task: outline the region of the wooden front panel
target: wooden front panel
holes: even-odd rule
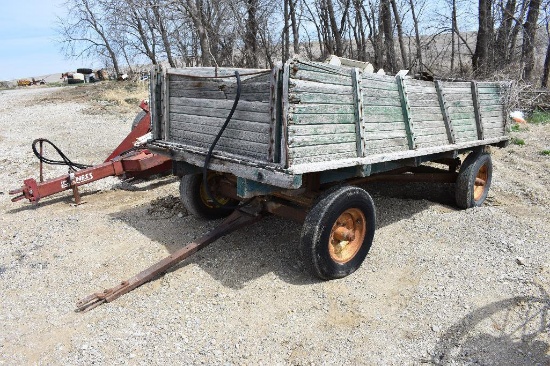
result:
[[[174,74],[168,74],[168,88],[167,97],[169,101],[168,120],[166,124],[169,128],[167,140],[189,146],[202,148],[208,150],[225,121],[231,110],[236,94],[236,79],[231,77],[219,79],[211,78],[195,78],[184,75]],[[214,151],[228,153],[267,162],[270,139],[272,117],[271,113],[270,90],[270,74],[263,74],[258,76],[248,77],[242,77],[242,83],[240,100],[230,122],[218,142]]]

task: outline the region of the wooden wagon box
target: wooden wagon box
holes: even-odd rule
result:
[[[320,172],[322,181],[338,178],[339,171],[342,178],[365,176],[444,157],[455,157],[460,153],[488,145],[503,145],[509,139],[505,106],[506,84],[490,82],[465,82],[423,81],[410,78],[363,73],[357,68],[340,67],[316,62],[292,61],[269,70],[195,68],[154,70],[151,79],[151,112],[154,138],[149,145],[153,150],[170,156],[175,160],[201,167],[210,146],[229,113],[236,94],[235,70],[243,74],[241,96],[233,116],[216,147],[209,168],[216,171],[231,173],[240,178],[282,188],[301,188],[305,174]]]

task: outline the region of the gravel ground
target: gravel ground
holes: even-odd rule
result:
[[[161,277],[114,301],[86,313],[75,313],[75,301],[90,293],[111,286],[147,267],[217,225],[218,221],[209,222],[187,215],[177,200],[178,182],[170,177],[130,184],[111,178],[81,188],[85,204],[75,207],[68,192],[45,199],[37,206],[11,202],[7,190],[19,187],[25,178],[38,175],[38,164],[29,146],[33,139],[43,136],[55,142],[70,158],[83,163],[100,163],[126,134],[135,114],[91,113],[87,104],[47,99],[56,89],[38,88],[0,91],[0,205],[2,213],[0,224],[0,365],[35,364],[69,365],[110,364],[203,364],[268,365],[371,364],[396,365],[415,364],[550,365],[550,255],[548,250],[550,238],[550,158],[539,153],[549,148],[550,125],[529,125],[513,135],[525,139],[526,145],[493,150],[494,173],[492,190],[484,207],[462,211],[453,206],[452,185],[366,185],[377,206],[378,224],[372,249],[361,269],[342,280],[322,282],[305,273],[295,254],[302,226],[273,216],[218,241]],[[46,168],[47,178],[66,172],[64,168]]]

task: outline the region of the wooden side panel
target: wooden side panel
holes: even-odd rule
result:
[[[504,87],[497,83],[485,82],[478,82],[478,92],[480,103],[480,109],[481,119],[484,131],[485,138],[490,138],[502,136],[506,134],[506,120],[507,116],[505,110],[505,103],[504,99],[505,95],[505,91]]]
[[[441,85],[443,94],[444,94],[447,105],[448,114],[455,134],[455,139],[457,143],[478,140],[478,130],[476,124],[476,118],[472,94],[471,83],[467,82],[442,82]]]
[[[208,150],[227,118],[233,105],[237,87],[235,77],[214,78],[196,77],[179,73],[168,73],[166,79],[167,91],[166,95],[168,108],[166,112],[169,122],[166,141],[179,143]],[[226,129],[218,142],[214,151],[224,152],[266,162],[271,158],[270,153],[271,125],[273,121],[271,103],[271,73],[241,77],[241,96],[236,109]]]
[[[356,115],[355,111],[354,86],[351,71],[347,72],[329,65],[301,62],[292,62],[289,68],[287,122],[288,166],[292,165],[328,161],[356,157],[357,153]]]
[[[436,88],[433,82],[410,79],[405,79],[406,82],[411,113],[411,117],[414,122],[414,129],[417,147],[422,148],[448,144],[449,139]]]
[[[362,79],[363,97],[363,111],[365,128],[364,132],[366,151],[365,156],[382,153],[404,151],[409,149],[409,144],[407,138],[407,131],[401,103],[399,90],[396,80],[392,77],[373,74],[364,74]]]

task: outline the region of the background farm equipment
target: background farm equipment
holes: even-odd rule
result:
[[[89,166],[72,162],[53,143],[45,139],[38,139],[33,142],[33,151],[40,161],[39,182],[32,178],[25,179],[21,188],[8,192],[17,197],[12,198],[12,202],[27,199],[35,205],[42,198],[67,190],[72,190],[76,205],[80,203],[80,195],[77,187],[111,176],[116,176],[128,178],[143,178],[170,170],[172,162],[169,158],[154,154],[144,147],[134,146],[134,142],[140,137],[147,134],[150,130],[150,116],[148,106],[144,101],[140,106],[143,110],[138,116],[139,120],[133,127],[131,132],[107,158],[103,163],[93,166]],[[44,180],[43,173],[43,163],[58,165],[66,165],[70,168],[67,174],[52,179]],[[54,160],[44,157],[44,143],[51,145],[57,152],[63,160]]]

